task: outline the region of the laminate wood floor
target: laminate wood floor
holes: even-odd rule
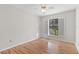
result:
[[[76,48],[75,44],[66,42],[54,40],[49,40],[48,43],[48,53],[51,54],[78,54],[78,52]]]
[[[35,40],[21,45],[15,47],[7,50],[3,51],[0,52],[2,54],[77,54],[78,53],[76,48],[74,44],[64,42],[60,41],[50,40],[48,40],[44,38],[42,38]]]

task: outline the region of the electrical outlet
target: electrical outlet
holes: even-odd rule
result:
[[[9,40],[9,42],[14,42],[11,40]]]

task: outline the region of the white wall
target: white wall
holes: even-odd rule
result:
[[[58,39],[60,40],[70,42],[75,43],[75,23],[76,17],[75,19],[76,14],[75,16],[75,10],[71,10],[67,11],[55,14],[46,16],[40,17],[40,36],[41,36],[45,37],[43,36],[47,37],[48,35],[48,20],[51,19],[55,18],[64,19],[64,36],[63,34],[64,39]]]
[[[79,53],[79,7],[77,7],[76,10],[76,46],[78,50]]]
[[[5,49],[18,44],[19,43],[26,42],[30,40],[35,39],[38,37],[38,17],[29,13],[28,11],[25,12],[17,8],[15,8],[9,5],[0,5],[0,50],[3,49]],[[10,41],[12,42],[9,42]]]

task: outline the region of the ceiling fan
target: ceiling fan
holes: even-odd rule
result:
[[[47,4],[42,4],[40,5],[41,9],[41,12],[45,13],[45,11],[46,13],[48,9],[52,9],[55,8],[51,6],[50,8]]]

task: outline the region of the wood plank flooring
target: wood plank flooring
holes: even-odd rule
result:
[[[35,40],[24,44],[22,45],[17,46],[13,48],[3,51],[0,52],[2,54],[77,54],[78,53],[76,48],[74,44],[64,42],[52,40],[48,40],[44,38],[40,38],[40,39]]]
[[[53,54],[78,54],[78,52],[75,46],[75,44],[66,42],[54,40],[49,40],[48,43],[48,53]]]

